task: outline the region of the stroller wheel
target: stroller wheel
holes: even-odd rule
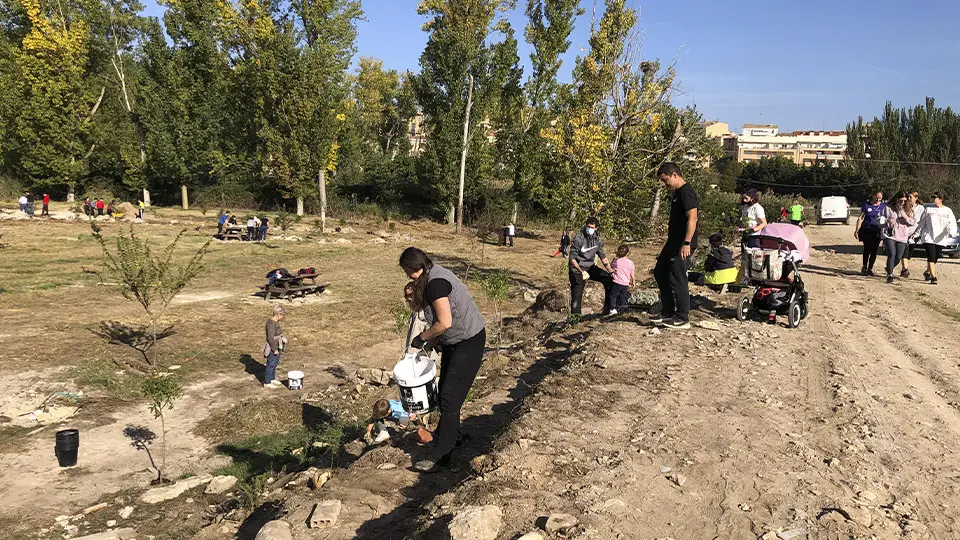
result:
[[[788,307],[788,324],[790,328],[797,328],[801,322],[802,316],[802,311],[800,303],[795,300],[791,301]]]
[[[806,319],[809,313],[809,299],[805,296],[800,300],[801,319]]]
[[[749,312],[752,300],[752,294],[743,294],[738,300],[736,306],[736,319],[743,322],[749,319]]]

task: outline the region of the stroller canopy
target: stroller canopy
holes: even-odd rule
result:
[[[783,239],[787,243],[792,244],[792,248],[799,253],[800,258],[800,262],[806,262],[809,258],[809,242],[803,231],[799,226],[783,223],[770,223],[759,232],[759,235],[775,237]]]

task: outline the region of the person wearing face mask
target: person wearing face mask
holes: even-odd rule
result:
[[[571,315],[581,315],[582,297],[586,279],[597,281],[604,286],[604,298],[607,298],[612,282],[610,263],[606,255],[603,242],[598,231],[598,220],[594,217],[589,217],[586,222],[585,226],[575,237],[570,245],[569,258],[569,278],[571,289],[571,298],[570,311]],[[598,268],[595,261],[599,258],[601,262],[602,268]]]
[[[887,206],[883,201],[883,194],[880,190],[873,194],[872,199],[862,205],[859,217],[855,227],[854,237],[864,244],[861,276],[874,276],[873,269],[881,240],[881,222]]]
[[[754,189],[748,189],[743,193],[741,203],[741,214],[743,227],[739,231],[750,235],[756,234],[764,228],[767,224],[764,208],[759,203],[760,197],[759,192]]]

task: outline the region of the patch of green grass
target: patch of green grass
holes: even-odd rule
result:
[[[9,453],[18,453],[24,450],[28,441],[28,434],[33,428],[9,425],[10,426],[0,426],[0,454]]]
[[[125,400],[135,399],[139,396],[137,376],[126,373],[119,374],[120,369],[114,363],[104,360],[94,360],[75,366],[68,371],[66,376],[74,381],[78,387],[89,389],[103,389],[113,396]]]
[[[34,286],[32,290],[50,290],[65,286],[65,284],[59,283],[52,283],[48,282],[46,283],[42,283]]]

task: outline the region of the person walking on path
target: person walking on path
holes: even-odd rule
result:
[[[631,249],[626,245],[620,245],[617,250],[616,255],[611,265],[613,282],[608,292],[606,310],[609,315],[617,315],[619,311],[623,309],[627,306],[629,298],[629,289],[635,286],[635,266],[632,260],[628,258]]]
[[[137,219],[139,219],[142,223],[145,209],[145,203],[142,199],[138,199],[137,203],[138,213]]]
[[[276,378],[276,370],[280,360],[280,356],[286,340],[282,333],[280,322],[284,318],[285,310],[280,304],[273,307],[273,316],[266,321],[266,342],[264,346],[264,354],[266,362],[263,380],[263,384],[264,388],[282,388],[283,384]]]
[[[789,209],[790,221],[793,225],[798,226],[802,226],[803,212],[804,208],[799,199],[794,199],[792,205]]]
[[[952,244],[952,240],[958,233],[957,220],[952,210],[944,205],[943,196],[938,193],[934,193],[931,198],[933,205],[926,208],[921,226],[921,240],[927,253],[927,270],[924,275],[925,279],[933,285],[937,285],[936,264],[943,253],[943,247]]]
[[[85,215],[90,216],[94,215],[93,207],[89,198],[85,197],[82,204],[83,210]]]
[[[913,213],[913,209],[908,203],[909,197],[902,191],[895,194],[888,203],[881,218],[882,227],[881,232],[887,254],[886,271],[886,283],[893,283],[894,279],[893,272],[902,260],[907,248],[908,241],[916,228],[916,221]]]
[[[760,202],[760,196],[758,191],[754,189],[748,189],[743,193],[741,203],[741,216],[743,228],[739,231],[749,235],[758,233],[768,224],[764,209]]]
[[[883,201],[883,195],[882,191],[876,191],[870,200],[861,206],[860,213],[855,228],[854,237],[864,244],[861,275],[866,276],[874,276],[873,269],[881,240],[881,217],[884,213],[886,205]]]
[[[18,203],[20,211],[26,214],[27,212],[27,201],[28,201],[26,192],[18,198]]]
[[[400,255],[399,264],[412,283],[411,300],[414,314],[422,309],[430,326],[411,339],[411,347],[422,349],[432,343],[438,343],[441,351],[441,369],[438,387],[439,401],[439,424],[433,439],[436,443],[427,456],[413,464],[418,472],[432,472],[441,467],[449,467],[451,455],[457,444],[460,433],[462,407],[482,364],[486,340],[485,320],[465,285],[451,271],[436,264],[420,249],[409,247]]]
[[[49,216],[49,204],[51,199],[49,194],[44,193],[42,197],[42,211],[41,216]]]
[[[555,257],[562,254],[565,257],[567,257],[567,253],[571,240],[569,235],[569,231],[565,229],[561,236],[559,248],[551,257]]]
[[[682,178],[680,168],[674,163],[666,162],[658,170],[658,177],[665,187],[672,192],[667,239],[657,259],[654,275],[660,290],[661,314],[652,318],[653,322],[661,323],[670,328],[683,329],[690,328],[689,318],[690,302],[687,272],[698,238],[698,214],[699,202],[696,191]]]
[[[910,277],[909,262],[912,258],[916,243],[919,242],[920,227],[926,208],[920,200],[919,192],[914,191],[909,194],[909,199],[907,203],[907,208],[913,215],[916,225],[909,241],[903,258],[901,261],[902,268],[900,274],[901,279]]]
[[[612,281],[610,270],[610,263],[604,250],[604,245],[598,230],[599,221],[594,217],[589,217],[586,221],[584,228],[575,236],[570,246],[568,275],[571,288],[571,296],[570,311],[571,315],[580,315],[582,311],[582,297],[586,280],[593,280],[602,284],[604,288],[604,300],[608,297]],[[595,262],[599,258],[603,268],[598,268]]]

